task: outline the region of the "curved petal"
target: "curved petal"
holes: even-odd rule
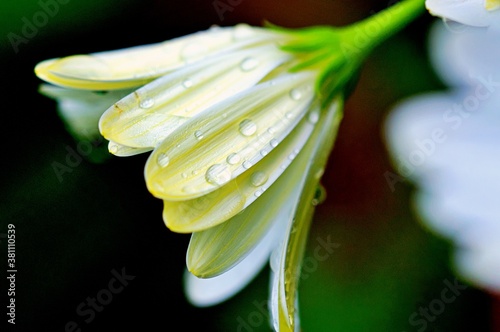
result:
[[[284,169],[279,164],[286,167],[284,173],[262,194],[253,187],[252,191],[258,194],[258,198],[240,213],[219,225],[200,232],[195,232],[192,237],[188,248],[187,263],[189,270],[194,274],[200,277],[211,277],[223,273],[231,268],[247,255],[249,251],[253,248],[272,225],[278,223],[283,224],[282,229],[286,226],[286,222],[292,217],[292,213],[300,195],[300,188],[296,188],[297,179],[300,179],[304,171],[301,164],[290,161],[290,154],[281,156],[269,154],[258,166],[271,158],[279,169]],[[306,135],[296,135],[301,145],[305,144],[314,125],[309,123]],[[296,154],[293,150],[294,144],[288,144],[292,147],[291,153]],[[288,137],[282,144],[287,144]],[[274,152],[280,151],[278,147]],[[274,204],[269,204],[270,200]],[[289,161],[290,165],[286,166]],[[243,175],[236,179],[240,179]]]
[[[90,140],[102,138],[98,130],[98,126],[99,118],[110,105],[131,92],[131,90],[119,90],[103,92],[84,91],[80,90],[67,89],[46,84],[42,84],[39,89],[40,93],[57,101],[59,114],[66,125],[68,131],[76,138],[82,140]]]
[[[100,90],[121,89],[135,87],[142,85],[173,70],[205,57],[267,39],[271,40],[278,35],[264,29],[241,24],[234,27],[216,27],[160,43],[84,55],[75,55],[61,58],[46,60],[38,64],[35,68],[36,75],[46,81],[56,85],[80,89]]]
[[[109,141],[108,146],[108,151],[113,154],[120,157],[126,157],[135,155],[151,151],[153,149],[151,148],[137,148],[119,144],[119,143],[113,141]]]
[[[155,147],[182,124],[211,106],[253,86],[271,71],[285,61],[291,57],[273,45],[264,45],[203,60],[164,76],[140,88],[116,103],[105,112],[100,121],[99,125],[102,135],[110,140],[132,147]]]
[[[303,170],[302,178],[296,182],[301,194],[297,202],[293,217],[289,220],[285,236],[281,243],[276,249],[271,258],[272,279],[271,286],[271,312],[272,322],[276,331],[293,331],[298,330],[296,306],[297,302],[297,292],[302,260],[306,244],[310,224],[314,211],[315,201],[318,185],[330,152],[333,147],[339,123],[341,119],[343,103],[338,97],[324,114],[317,129],[304,149],[304,153],[299,155],[296,162],[300,163]]]
[[[218,189],[210,193],[194,199],[183,201],[164,201],[164,207],[163,218],[168,228],[175,232],[188,233],[204,230],[219,224],[234,216],[242,210],[247,208],[265,192],[268,188],[272,188],[275,181],[280,177],[287,167],[304,146],[313,130],[319,115],[319,106],[317,102],[310,112],[308,117],[304,118],[297,126],[276,148],[272,149],[273,142],[267,149],[262,151],[266,156],[251,169],[237,177]],[[233,161],[237,159],[237,155],[231,155]]]
[[[481,89],[487,92],[493,88],[485,82],[491,82],[492,78],[496,78],[500,76],[500,68],[497,64],[500,51],[500,32],[489,31],[487,32],[481,29],[473,29],[465,30],[460,33],[455,33],[450,31],[443,22],[439,21],[432,26],[430,31],[429,42],[430,58],[436,71],[443,80],[450,86],[485,86]]]
[[[266,264],[278,238],[280,233],[278,228],[271,228],[252,251],[252,252],[230,270],[213,278],[205,279],[197,278],[186,270],[185,279],[185,293],[189,301],[194,305],[202,307],[214,305],[226,300],[237,293],[253,280]]]
[[[146,164],[145,175],[149,191],[156,197],[168,200],[183,200],[195,198],[215,190],[247,170],[263,158],[263,150],[270,151],[278,145],[298,123],[306,112],[314,96],[313,85],[315,74],[306,72],[298,74],[288,74],[275,80],[262,83],[247,91],[221,102],[177,129],[153,151]],[[239,154],[239,160],[232,162],[230,156],[234,153]]]
[[[486,27],[493,23],[495,19],[500,19],[500,11],[494,11],[498,6],[497,0],[463,0],[459,1],[455,0],[426,0],[426,6],[430,13],[433,15],[445,18],[465,24],[480,27]]]

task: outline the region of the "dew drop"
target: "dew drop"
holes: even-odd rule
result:
[[[254,34],[254,33],[252,29],[249,25],[245,24],[239,24],[235,26],[233,33],[233,38],[236,40],[240,40],[245,39],[249,37]]]
[[[246,119],[239,124],[239,130],[242,135],[247,136],[251,136],[256,133],[257,130],[257,126],[252,120]]]
[[[202,131],[198,130],[194,132],[194,137],[198,140],[204,139],[203,138],[204,136]]]
[[[292,119],[294,116],[295,115],[291,112],[287,112],[285,115],[286,118],[288,119]]]
[[[210,166],[207,171],[205,175],[205,179],[210,183],[214,185],[221,185],[227,182],[231,179],[231,173],[227,165],[223,164],[215,164],[211,166]]]
[[[259,65],[259,61],[256,59],[251,57],[247,57],[241,62],[240,66],[241,70],[246,72],[254,69]]]
[[[145,98],[147,99],[142,100],[139,105],[141,108],[146,109],[151,108],[154,104],[155,103],[153,99],[149,98]]]
[[[182,83],[182,85],[186,88],[191,88],[189,87],[193,86],[193,81],[190,79],[189,78],[185,79]]]
[[[165,167],[169,164],[170,160],[170,159],[167,154],[163,153],[160,153],[157,158],[157,162],[160,167]]]
[[[290,92],[290,96],[292,99],[297,101],[301,99],[302,98],[302,94],[300,90],[298,89],[292,89]]]
[[[244,161],[242,165],[245,169],[249,169],[252,165],[252,163],[246,160],[247,161]]]
[[[276,133],[276,128],[272,126],[268,128],[267,131],[270,135],[271,133],[271,135]]]
[[[278,144],[279,143],[278,140],[274,139],[271,139],[270,143],[271,147],[275,148]]]
[[[241,159],[239,155],[236,153],[231,153],[226,159],[227,163],[231,165],[234,165],[239,163]]]
[[[187,173],[182,172],[184,173],[181,174],[182,178],[184,178],[184,179],[188,177]]]
[[[264,149],[263,148],[260,152],[261,156],[264,157],[267,155],[268,155],[269,151]]]
[[[314,197],[311,202],[312,206],[316,206],[322,203],[326,200],[326,190],[320,183],[316,189]]]
[[[263,185],[267,182],[268,178],[267,174],[262,171],[258,171],[252,174],[250,179],[253,186],[258,187]]]
[[[316,124],[319,120],[319,112],[317,111],[312,111],[308,116],[308,121],[313,124]]]
[[[263,190],[260,189],[258,190],[254,193],[254,196],[258,198],[259,197],[263,194]]]

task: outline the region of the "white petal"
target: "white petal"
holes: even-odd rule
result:
[[[251,282],[267,263],[271,252],[274,247],[280,232],[278,227],[274,227],[267,233],[253,250],[241,261],[230,270],[213,278],[205,279],[197,278],[186,270],[185,279],[185,292],[188,299],[192,304],[201,307],[214,305],[224,301],[233,296]]]
[[[145,171],[145,175],[149,191],[157,197],[169,200],[183,200],[195,198],[216,190],[254,165],[263,158],[262,149],[271,150],[288,135],[306,113],[314,95],[313,86],[314,74],[304,72],[297,74],[289,74],[272,81],[262,83],[243,93],[226,100],[194,118],[177,129],[153,151],[148,160]],[[233,164],[226,160],[231,153],[238,153],[241,161]]]
[[[500,68],[497,64],[500,51],[500,32],[487,32],[481,29],[470,29],[459,32],[451,32],[443,22],[438,21],[432,27],[429,38],[430,57],[435,69],[441,78],[450,86],[484,86],[480,92],[488,92],[491,88],[489,84],[483,83],[493,80],[496,84],[500,75]],[[493,84],[493,88],[499,88]]]
[[[336,99],[320,120],[320,124],[304,149],[295,162],[300,163],[300,167],[303,171],[300,179],[296,180],[297,190],[301,194],[295,205],[293,216],[288,222],[287,230],[281,244],[276,249],[271,258],[272,279],[271,286],[271,316],[273,325],[276,331],[293,331],[298,329],[299,322],[295,320],[298,316],[297,307],[297,292],[302,260],[308,235],[309,227],[314,211],[313,199],[321,176],[334,142],[341,117],[342,102]]]
[[[140,86],[152,80],[186,64],[214,54],[247,46],[265,40],[277,39],[277,35],[262,28],[256,28],[245,25],[239,25],[234,27],[216,28],[209,29],[160,43],[85,55],[76,55],[63,58],[46,60],[38,64],[35,69],[37,76],[46,81],[55,84],[80,89],[101,90],[120,89]]]
[[[67,89],[45,84],[40,86],[40,93],[57,101],[59,114],[65,123],[69,132],[78,139],[84,140],[95,139],[101,136],[98,130],[98,126],[99,118],[107,108],[122,97],[130,93],[130,90],[121,90],[98,92],[77,90]]]
[[[449,19],[472,26],[483,27],[489,26],[496,19],[500,18],[500,11],[491,11],[486,8],[484,0],[426,0],[426,6],[430,13],[437,16]]]
[[[211,106],[253,86],[272,70],[288,59],[290,55],[281,51],[273,45],[265,45],[246,50],[238,51],[201,61],[164,76],[140,88],[116,103],[106,111],[99,123],[101,132],[107,139],[132,147],[154,147],[167,137],[184,122],[201,113]]]

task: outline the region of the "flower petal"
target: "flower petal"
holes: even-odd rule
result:
[[[251,252],[251,253],[230,270],[225,273],[209,279],[201,279],[186,271],[185,278],[185,292],[190,302],[194,305],[202,307],[214,305],[224,301],[237,293],[247,285],[262,269],[268,261],[272,250],[275,246],[276,241],[280,236],[280,232],[278,228],[272,228]]]
[[[199,197],[220,187],[235,178],[263,158],[263,151],[270,151],[281,142],[303,117],[314,96],[313,88],[314,74],[305,72],[298,74],[288,74],[275,80],[262,83],[247,91],[221,102],[177,129],[153,151],[146,164],[145,175],[149,191],[157,197],[169,200],[184,200]],[[239,154],[239,160],[232,162],[230,157],[234,153]]]
[[[271,266],[273,274],[271,285],[271,311],[272,321],[276,331],[293,331],[298,329],[296,318],[297,292],[302,260],[306,244],[310,224],[314,210],[314,201],[320,179],[334,143],[338,127],[341,117],[343,104],[341,98],[336,98],[322,117],[320,124],[313,134],[304,149],[304,153],[300,154],[296,162],[300,163],[303,172],[302,177],[297,183],[298,189],[302,192],[297,202],[293,217],[289,220],[286,234],[282,242],[276,249],[271,258]]]
[[[291,161],[289,157],[295,154],[293,150],[295,142],[287,138],[282,144],[287,144],[291,147],[283,152],[291,151],[292,155],[284,153],[279,157],[280,148],[279,147],[257,165],[263,169],[269,169],[262,165],[269,160],[274,161],[278,174],[286,166],[286,170],[265,192],[256,191],[254,186],[250,190],[258,195],[258,199],[253,195],[254,202],[237,215],[219,225],[200,232],[195,232],[192,237],[188,248],[187,263],[189,270],[198,277],[212,277],[225,272],[244,258],[273,224],[280,223],[286,227],[286,222],[291,219],[294,208],[300,195],[300,190],[297,190],[296,180],[301,178],[303,172],[302,165]],[[306,135],[294,133],[298,140],[302,140],[301,145],[305,144],[315,125],[308,123],[305,131]],[[251,178],[247,177],[247,181],[243,181],[241,185],[251,182]],[[208,195],[221,192],[226,186]],[[215,211],[221,208],[215,203]],[[235,180],[238,180],[247,174],[245,173]],[[224,198],[225,193],[218,194]],[[274,202],[270,206],[269,201]],[[240,192],[244,190],[240,187]],[[235,195],[240,195],[237,191]]]
[[[66,126],[68,131],[76,138],[80,140],[90,140],[102,138],[98,130],[98,126],[99,118],[110,105],[131,92],[131,90],[118,90],[106,92],[98,92],[67,89],[46,84],[40,86],[40,93],[57,101],[59,114]]]
[[[288,59],[290,55],[281,51],[273,45],[264,45],[203,60],[162,77],[146,85],[119,101],[107,110],[101,119],[99,124],[101,132],[107,139],[132,147],[155,147],[182,124],[205,110],[209,107],[235,94],[253,86],[272,70]]]
[[[119,144],[119,143],[113,141],[109,141],[108,146],[108,151],[113,154],[120,157],[126,157],[135,155],[151,151],[153,149],[151,148],[137,148]]]
[[[319,115],[319,103],[310,112],[308,117],[304,118],[297,126],[276,148],[271,150],[273,143],[266,150],[262,150],[265,157],[250,170],[242,174],[216,190],[194,199],[182,201],[164,201],[164,208],[163,217],[166,224],[172,231],[184,233],[188,233],[205,230],[229,219],[250,205],[265,192],[267,188],[271,187],[304,146],[313,130]],[[237,155],[231,155],[229,161],[233,162],[238,159]]]
[[[79,89],[102,90],[119,89],[135,87],[142,85],[173,70],[192,62],[211,55],[230,50],[263,40],[276,38],[278,35],[264,29],[241,24],[234,27],[217,27],[173,39],[165,42],[85,55],[77,55],[43,61],[36,66],[35,71],[36,75],[42,79],[53,84]]]
[[[426,7],[432,15],[438,16],[469,25],[479,27],[485,27],[490,25],[496,19],[500,18],[500,11],[491,11],[496,8],[493,3],[488,4],[483,0],[463,0],[459,1],[455,0],[426,0]]]

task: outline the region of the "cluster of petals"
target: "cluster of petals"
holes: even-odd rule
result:
[[[90,108],[99,116],[98,125],[100,133],[109,143],[109,151],[116,156],[129,156],[149,152],[144,174],[148,190],[164,203],[163,220],[171,231],[192,234],[187,254],[186,293],[194,304],[203,306],[217,304],[238,292],[270,261],[272,274],[270,304],[272,324],[278,332],[299,329],[296,292],[302,256],[314,207],[321,200],[318,187],[341,117],[342,99],[334,97],[330,103],[322,103],[317,97],[316,83],[320,77],[319,69],[292,70],[300,63],[297,55],[283,50],[282,46],[293,41],[293,36],[279,30],[238,25],[234,27],[217,27],[161,43],[120,50],[45,60],[34,69],[40,78],[52,84],[44,86],[42,92],[58,100],[61,109],[78,122],[84,122],[82,114]]]

